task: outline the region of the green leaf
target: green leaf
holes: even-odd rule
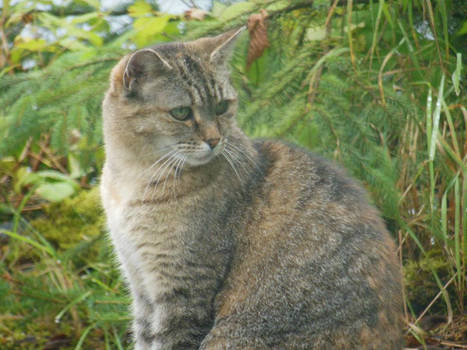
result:
[[[70,173],[70,177],[74,179],[76,179],[82,176],[84,173],[83,169],[82,169],[78,160],[74,155],[70,154],[68,156],[68,165]]]
[[[150,4],[144,1],[137,1],[132,5],[128,7],[128,12],[131,17],[139,17],[144,16],[152,12],[152,8]]]
[[[215,3],[214,1],[211,11],[211,13],[213,17],[219,17],[227,7],[225,4],[221,3],[216,1]]]
[[[70,38],[64,38],[58,42],[60,46],[64,47],[70,50],[75,51],[85,50],[87,46],[78,41]]]
[[[59,182],[55,183],[45,183],[38,186],[36,190],[36,193],[45,199],[54,202],[59,202],[75,193],[75,188],[71,183],[67,182]]]
[[[93,19],[101,17],[99,16],[101,15],[97,12],[91,12],[93,13],[89,13],[74,17],[72,20],[72,23],[77,24],[87,22]]]
[[[66,175],[58,171],[54,170],[40,170],[42,171],[37,171],[36,174],[38,176],[45,179],[50,179],[60,181],[71,181],[69,177]]]
[[[31,51],[43,51],[47,48],[48,44],[45,39],[32,39],[22,42],[20,42],[15,45],[17,49],[18,48],[23,49]]]
[[[171,16],[167,16],[153,17],[141,17],[135,20],[134,25],[135,31],[136,29],[135,40],[136,44],[140,47],[147,45],[153,41],[155,36],[161,33],[165,28]]]
[[[462,26],[457,33],[458,36],[461,36],[467,34],[467,21],[464,21],[462,25]]]
[[[100,5],[100,1],[98,0],[80,0],[82,1],[95,8],[95,9],[99,9]]]
[[[232,5],[225,9],[219,17],[219,20],[224,21],[228,21],[232,19],[250,11],[251,11],[256,8],[255,4],[251,2],[239,2]]]
[[[39,176],[28,168],[26,167],[20,167],[16,172],[14,188],[15,192],[20,193],[23,186],[34,184],[37,184],[40,180]]]
[[[79,38],[87,40],[93,44],[93,45],[98,47],[102,46],[103,42],[103,39],[97,34],[91,31],[83,30],[83,29],[72,26],[67,26],[67,30],[69,35],[71,36],[75,36]]]
[[[280,1],[275,1],[265,7],[269,11],[279,11],[284,9],[290,6],[290,1],[282,0],[278,0]],[[311,4],[310,5],[311,7]]]

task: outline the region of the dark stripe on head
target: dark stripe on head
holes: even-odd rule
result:
[[[189,95],[192,104],[196,104],[195,103],[196,100],[192,90],[193,87],[192,82],[185,68],[182,64],[177,64],[176,67],[181,78],[183,83],[185,84],[185,89]],[[201,99],[201,95],[199,90],[197,90],[198,94]]]

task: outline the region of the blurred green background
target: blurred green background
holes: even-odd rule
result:
[[[467,216],[467,101],[466,95],[467,2],[460,0],[335,0],[163,1],[102,2],[97,0],[63,1],[2,1],[0,5],[0,349],[131,349],[128,308],[130,300],[105,233],[105,225],[97,188],[104,156],[101,128],[101,103],[111,68],[123,55],[135,49],[166,41],[187,40],[214,34],[249,23],[249,32],[241,36],[232,61],[232,78],[240,97],[239,122],[249,136],[288,139],[341,164],[368,189],[375,204],[381,211],[397,245],[404,276],[406,335],[408,347],[467,348],[466,294]]]

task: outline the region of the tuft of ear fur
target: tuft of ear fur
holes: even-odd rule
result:
[[[196,40],[186,44],[201,53],[208,56],[209,63],[214,66],[225,65],[227,64],[232,54],[236,41],[239,36],[247,27],[243,26],[242,27],[231,30],[219,35],[212,37],[207,37]]]

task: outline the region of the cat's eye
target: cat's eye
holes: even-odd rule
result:
[[[224,114],[227,110],[229,106],[229,102],[226,100],[222,100],[221,102],[217,103],[217,105],[215,107],[215,112],[217,116]]]
[[[192,109],[189,107],[178,107],[169,111],[169,112],[174,118],[178,120],[183,121],[190,119],[192,116]]]

